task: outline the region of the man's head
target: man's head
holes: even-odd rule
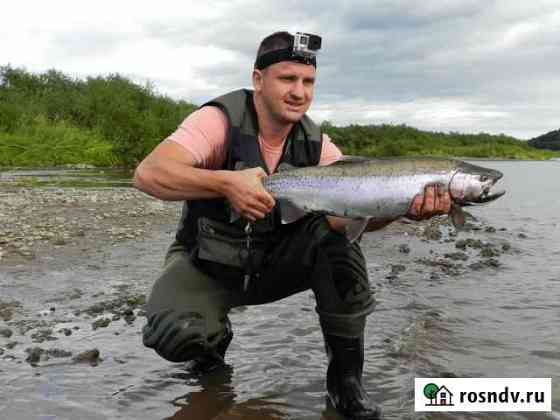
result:
[[[315,78],[316,72],[314,54],[294,52],[294,36],[286,32],[276,32],[264,38],[259,47],[253,73],[253,84],[257,101],[261,101],[270,117],[283,124],[296,122],[300,120],[308,109],[313,99]],[[320,49],[320,37],[319,42],[318,46]],[[315,47],[317,46],[315,38]]]

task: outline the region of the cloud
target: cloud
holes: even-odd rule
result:
[[[560,45],[560,9],[556,0],[534,0],[530,2],[514,2],[503,0],[401,0],[307,1],[286,0],[281,2],[246,0],[215,1],[211,4],[196,2],[161,1],[157,4],[101,1],[77,6],[75,2],[37,3],[22,0],[10,6],[10,16],[0,28],[0,62],[25,66],[37,72],[52,67],[80,76],[119,72],[138,81],[151,80],[162,93],[200,103],[233,88],[250,86],[250,75],[258,43],[269,33],[280,30],[313,32],[323,36],[323,49],[319,57],[317,93],[312,115],[339,123],[405,123],[427,129],[439,130],[504,132],[522,137],[530,137],[558,127],[555,117],[560,112],[556,99],[560,93],[560,83],[555,64]]]

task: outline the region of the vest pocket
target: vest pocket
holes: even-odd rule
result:
[[[267,247],[267,242],[261,237],[251,234],[250,243],[250,248],[247,247],[247,237],[244,231],[240,229],[238,225],[222,223],[205,217],[198,218],[198,248],[195,253],[199,259],[239,268],[246,269],[250,267],[252,273],[259,272],[262,267]]]

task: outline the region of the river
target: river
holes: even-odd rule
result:
[[[387,419],[560,419],[560,162],[488,161],[479,164],[503,171],[506,195],[496,202],[471,210],[485,228],[452,235],[454,230],[443,228],[443,239],[427,241],[418,236],[388,229],[365,235],[362,242],[377,303],[366,327],[365,387],[382,405]],[[126,242],[80,259],[44,259],[26,264],[0,265],[0,298],[18,300],[23,308],[12,321],[1,322],[15,330],[14,323],[26,319],[43,320],[54,329],[80,327],[69,337],[59,336],[56,345],[76,351],[99,347],[102,359],[95,367],[53,358],[33,366],[25,362],[24,348],[32,345],[29,332],[0,339],[0,349],[9,341],[21,343],[0,355],[0,418],[13,420],[180,419],[313,419],[334,420],[340,418],[325,406],[325,382],[326,360],[312,295],[306,292],[268,305],[235,309],[231,316],[235,335],[227,355],[228,368],[199,377],[179,364],[168,363],[141,345],[141,317],[132,323],[116,320],[107,328],[90,329],[93,318],[75,314],[76,310],[100,299],[117,296],[123,289],[130,293],[148,293],[161,265],[164,252],[173,235],[173,224],[156,230],[144,239]],[[414,413],[414,377],[552,377],[552,413]],[[478,264],[480,249],[466,247],[467,260],[448,270],[428,261],[442,261],[444,254],[457,252],[456,243],[469,238],[491,243],[500,250],[495,266]],[[77,287],[81,292],[78,298],[70,298],[68,292]],[[400,252],[406,243],[411,252]],[[48,309],[56,302],[56,312]]]

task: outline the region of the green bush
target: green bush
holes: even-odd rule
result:
[[[57,166],[71,164],[85,163],[97,166],[114,166],[121,163],[112,150],[112,145],[97,132],[73,126],[63,121],[51,122],[44,116],[39,115],[32,122],[15,133],[0,133],[0,166]]]
[[[80,80],[73,79],[53,69],[41,74],[33,74],[23,70],[5,66],[0,68],[0,133],[3,139],[4,150],[16,150],[18,145],[7,148],[6,143],[8,138],[14,141],[30,135],[32,139],[61,135],[66,136],[63,144],[68,144],[69,138],[77,136],[76,130],[84,130],[84,136],[96,139],[96,143],[87,154],[89,160],[109,161],[123,165],[134,165],[144,157],[164,138],[174,131],[182,120],[197,107],[184,101],[176,101],[156,93],[151,85],[141,86],[117,74]],[[54,147],[54,141],[49,143],[53,148],[48,160],[58,162],[76,158],[78,153],[60,145]],[[0,158],[3,162],[9,159],[5,156]],[[15,137],[5,136],[12,133]]]
[[[80,163],[87,163],[99,166],[133,166],[141,160],[163,139],[167,137],[196,106],[184,101],[177,101],[157,93],[150,84],[141,86],[118,74],[88,78],[84,80],[74,79],[56,70],[35,74],[22,69],[5,66],[0,68],[0,166],[46,166]],[[327,121],[321,127],[346,154],[361,155],[376,157],[429,155],[485,158],[546,159],[560,154],[534,149],[525,142],[503,135],[426,132],[404,125],[353,125],[338,128]]]

